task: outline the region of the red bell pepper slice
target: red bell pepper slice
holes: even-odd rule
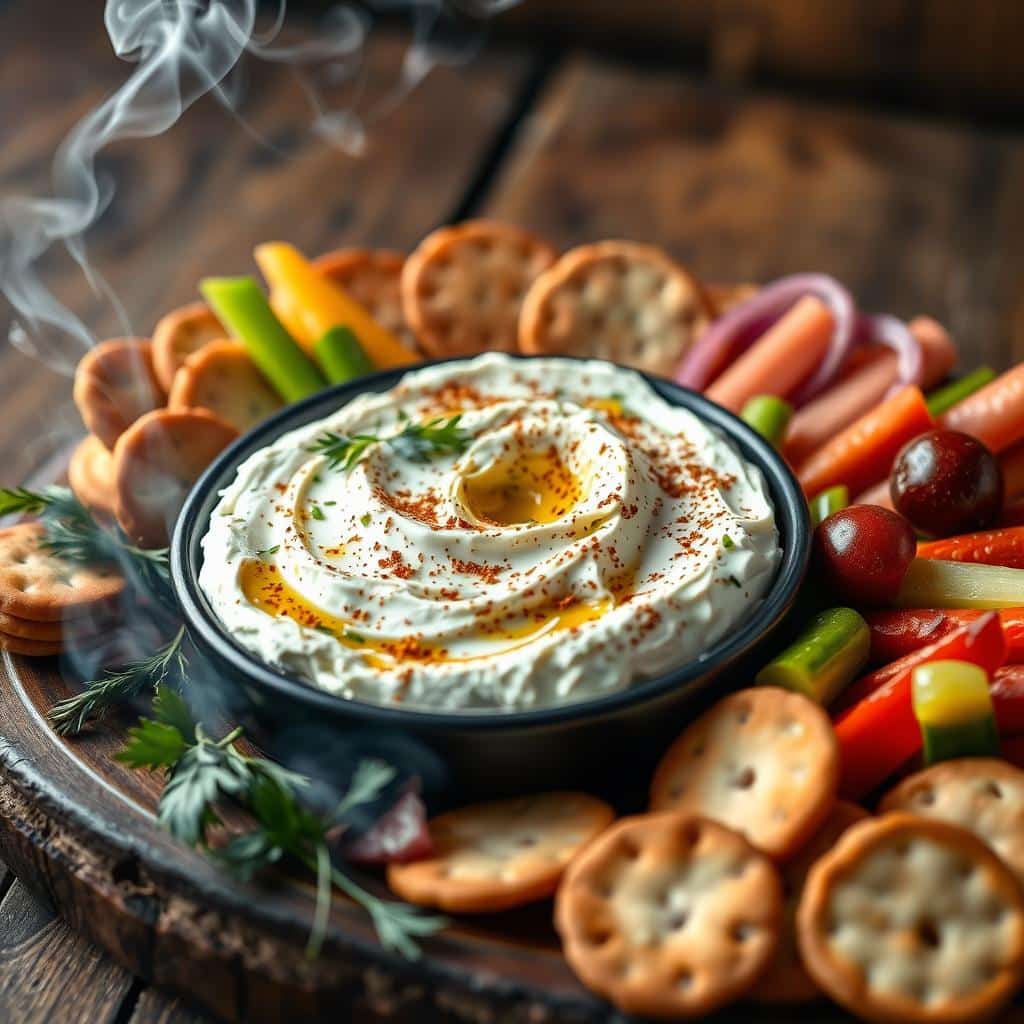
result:
[[[914,667],[929,661],[951,659],[971,662],[980,666],[991,676],[1005,662],[1006,646],[999,617],[995,612],[986,612],[973,622],[958,627],[932,644],[857,682],[851,688],[861,699],[841,714],[834,725],[840,750],[841,768],[840,792],[849,799],[860,799],[873,790],[921,748],[921,732],[913,710],[911,678]],[[881,672],[887,674],[881,682],[876,681]]]
[[[873,663],[882,664],[890,663],[934,642],[960,625],[976,621],[986,612],[976,609],[888,609],[863,613],[871,631],[871,659]],[[1007,643],[1007,662],[1024,662],[1024,607],[1003,609],[998,612]]]
[[[1024,665],[1017,664],[1005,666],[996,671],[989,686],[1000,737],[1013,737],[1024,736]]]

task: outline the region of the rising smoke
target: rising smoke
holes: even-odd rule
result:
[[[238,73],[243,59],[284,63],[293,69],[309,98],[310,130],[329,144],[356,155],[364,151],[367,131],[437,66],[461,63],[476,53],[482,20],[514,4],[517,0],[382,0],[373,4],[374,13],[403,13],[412,19],[413,34],[399,80],[391,94],[367,112],[332,108],[324,99],[324,86],[338,83],[353,73],[374,21],[365,7],[342,3],[326,13],[315,34],[298,40],[285,39],[285,1],[280,0],[275,14],[257,23],[258,0],[107,0],[104,21],[115,54],[135,66],[120,89],[78,122],[56,152],[52,167],[52,192],[46,197],[15,196],[0,200],[0,288],[15,311],[8,335],[13,345],[69,376],[83,352],[95,342],[89,327],[47,288],[39,272],[39,261],[51,248],[61,245],[81,269],[94,293],[110,304],[125,336],[133,334],[125,309],[87,256],[86,235],[113,200],[117,182],[97,172],[97,156],[113,142],[156,136],[166,131],[200,98],[210,93],[232,110],[237,110],[243,77]],[[451,30],[457,14],[464,15],[455,34]]]

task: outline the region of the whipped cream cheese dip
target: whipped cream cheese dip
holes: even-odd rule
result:
[[[556,359],[517,360],[489,354],[410,372],[389,392],[363,395],[324,419],[289,433],[247,458],[222,494],[204,538],[200,584],[229,634],[264,661],[338,695],[410,709],[468,711],[537,709],[607,694],[697,658],[751,613],[771,582],[781,556],[775,519],[762,476],[722,434],[691,413],[666,403],[638,374],[603,362]]]

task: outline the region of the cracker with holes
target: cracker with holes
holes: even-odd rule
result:
[[[651,793],[651,810],[679,810],[710,817],[743,833],[755,846],[779,860],[793,854],[823,823],[835,802],[839,770],[838,748],[830,720],[821,707],[802,696],[777,687],[756,687],[728,695],[690,725],[667,751],[655,772]]]
[[[143,547],[160,547],[166,545],[177,514],[190,487],[218,454],[237,437],[237,431],[230,425],[211,413],[201,409],[178,410],[161,409],[142,417],[120,437],[114,452],[115,482],[115,516],[128,537]]]
[[[202,349],[208,342],[228,338],[228,332],[213,311],[204,302],[195,302],[169,313],[159,321],[153,332],[152,348],[154,369],[157,377],[166,393],[171,390],[177,372],[190,356]]]
[[[394,892],[407,901],[456,913],[477,913],[498,911],[547,898],[553,893],[566,866],[582,847],[608,826],[615,816],[607,804],[583,793],[557,792],[470,806],[441,815],[428,823],[435,853],[429,858],[406,864],[392,864],[388,870],[388,883]]]
[[[81,504],[94,512],[113,515],[113,460],[111,451],[94,435],[89,434],[72,451],[67,471],[69,487]]]
[[[78,362],[74,379],[73,398],[85,425],[109,449],[113,448],[118,438],[131,423],[146,413],[165,404],[165,395],[153,368],[151,342],[137,338],[110,339],[97,345]]]
[[[592,356],[669,377],[711,316],[711,310],[696,280],[660,248],[627,241],[607,241],[575,248],[564,254],[552,268],[535,281],[524,300],[519,327],[519,346],[526,353]]]
[[[943,820],[970,830],[998,854],[1024,884],[1024,772],[1005,761],[993,758],[965,758],[938,763],[906,778],[885,796],[880,805],[881,812],[903,811]]]
[[[782,920],[782,893],[775,866],[738,834],[710,820],[686,814],[670,813],[638,816],[621,821],[591,844],[570,866],[557,893],[555,919],[568,963],[583,983],[627,1013],[673,1019],[703,1015],[744,994],[768,966],[777,948]]]
[[[989,1019],[1008,1001],[1024,978],[1024,897],[1014,873],[972,833],[945,822],[897,812],[854,825],[811,870],[797,912],[798,939],[803,960],[811,976],[828,995],[863,1019],[879,1021],[971,1022]]]
[[[36,640],[5,634],[0,634],[0,649],[25,656],[36,657],[51,657],[63,653],[64,645],[62,641],[51,642],[51,641]]]
[[[351,248],[337,250],[324,254],[313,261],[313,265],[327,278],[338,285],[371,315],[375,321],[399,339],[413,354],[423,353],[407,323],[402,309],[400,281],[406,258],[403,253],[390,250],[372,250]]]
[[[492,221],[476,220],[440,229],[427,236],[408,258],[402,271],[401,288],[404,315],[424,351],[438,357],[476,354],[485,351],[516,351],[522,299],[536,278],[553,264],[557,253],[548,243],[519,227]]]
[[[124,580],[115,567],[108,565],[85,565],[67,561],[45,547],[45,531],[41,524],[34,522],[19,524],[0,530],[0,613],[40,622],[56,622],[71,614],[82,614],[105,605],[118,597],[124,589]]]
[[[187,359],[176,375],[168,398],[168,409],[202,408],[212,413],[242,433],[248,430],[280,409],[284,402],[258,369],[241,342],[229,340],[211,341]]]
[[[814,863],[831,849],[846,830],[869,816],[865,810],[854,804],[839,800],[824,823],[804,846],[780,868],[784,899],[784,925],[778,950],[771,964],[749,993],[749,997],[756,1002],[775,1003],[800,1003],[820,999],[821,991],[804,968],[797,945],[795,926],[796,911],[808,874]]]

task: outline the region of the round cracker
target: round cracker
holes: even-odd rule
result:
[[[76,640],[107,631],[111,618],[110,609],[101,606],[96,608],[93,614],[81,614],[56,621],[38,621],[0,612],[0,633],[23,639],[55,643],[64,641],[65,637],[69,636]]]
[[[557,253],[546,241],[518,227],[494,221],[475,220],[439,229],[427,236],[407,259],[400,279],[404,316],[425,352],[438,357],[468,355],[486,351],[514,352],[517,347],[519,314],[524,296],[536,278],[553,264]]]
[[[736,692],[720,701],[687,728],[665,754],[656,771],[651,788],[651,810],[678,810],[711,818],[743,833],[756,847],[781,860],[792,854],[821,826],[835,802],[839,773],[839,752],[831,722],[821,707],[803,696],[777,687],[756,687]]]
[[[20,618],[46,622],[60,621],[67,614],[80,614],[111,601],[123,592],[124,580],[114,567],[109,565],[84,565],[66,561],[41,545],[46,533],[39,522],[25,522],[0,530],[0,611]]]
[[[326,253],[314,260],[313,265],[328,279],[339,286],[368,312],[374,320],[401,341],[412,353],[422,356],[423,352],[407,322],[402,308],[400,282],[406,258],[403,253],[390,250],[371,250],[356,248],[346,248]]]
[[[484,913],[502,910],[547,898],[554,892],[567,864],[579,850],[611,823],[615,814],[605,802],[577,792],[556,792],[470,806],[444,814],[427,824],[435,851],[432,857],[406,864],[391,864],[388,869],[388,884],[397,895],[410,902],[455,913]]]
[[[967,829],[992,848],[1015,873],[1024,885],[1024,772],[1004,760],[993,758],[962,758],[938,763],[904,779],[882,799],[879,810],[883,812],[904,811],[949,822]]]
[[[793,1004],[812,1001],[821,997],[821,991],[804,968],[797,944],[795,921],[796,910],[809,872],[815,862],[828,852],[848,828],[868,817],[868,812],[856,805],[845,801],[838,801],[823,824],[809,841],[780,868],[784,899],[784,924],[778,950],[769,969],[762,975],[749,994],[750,998],[756,1002]]]
[[[0,633],[0,649],[25,656],[46,657],[54,656],[63,653],[64,647],[63,643],[50,641],[32,639]]]
[[[90,434],[81,440],[72,453],[67,470],[68,482],[73,493],[80,502],[90,510],[108,515],[113,515],[113,460],[111,452],[97,436]]]
[[[569,965],[585,985],[627,1013],[675,1019],[706,1014],[743,994],[753,985],[776,953],[782,918],[782,894],[777,872],[769,861],[738,834],[710,820],[685,814],[669,813],[626,818],[601,835],[570,866],[556,896],[555,921]]]
[[[709,320],[711,310],[697,281],[665,252],[657,247],[626,241],[605,241],[572,249],[534,282],[523,302],[519,328],[519,347],[526,353],[592,356],[666,376],[673,375],[683,356]]]
[[[828,995],[863,1019],[879,1021],[936,1022],[973,1022],[987,1019],[1008,1001],[1024,977],[1024,896],[1012,871],[974,834],[945,822],[896,812],[856,824],[811,868],[797,912],[798,942],[808,972]]]
[[[170,392],[177,372],[190,356],[202,349],[208,342],[228,338],[228,332],[214,312],[204,302],[196,302],[175,310],[161,319],[154,329],[152,354],[155,373],[165,391]]]
[[[157,378],[153,367],[151,342],[140,338],[121,338],[106,341],[92,348],[78,363],[74,377],[73,398],[85,425],[109,449],[113,448],[118,438],[130,424],[146,413],[164,404],[165,394]]]
[[[187,359],[176,375],[168,398],[168,409],[200,408],[207,410],[242,433],[269,417],[283,406],[281,398],[258,369],[241,342],[229,340],[211,341]]]
[[[137,420],[119,439],[114,452],[115,480],[115,516],[128,537],[143,547],[165,546],[184,499],[193,483],[220,452],[237,437],[237,431],[230,425],[207,411],[199,409],[178,410],[160,409]]]

